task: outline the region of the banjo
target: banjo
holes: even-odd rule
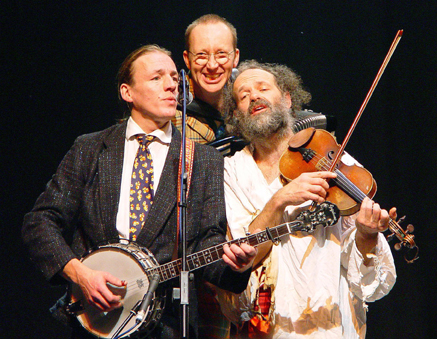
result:
[[[182,269],[182,262],[180,258],[165,264],[160,265],[149,250],[132,242],[127,244],[119,243],[102,246],[84,257],[81,261],[89,268],[108,272],[127,282],[126,286],[118,287],[108,284],[108,288],[115,294],[121,295],[123,302],[123,307],[107,312],[100,312],[86,301],[79,286],[72,283],[70,287],[71,300],[66,310],[76,317],[81,325],[89,332],[98,338],[121,338],[125,337],[146,338],[160,320],[164,307],[165,296],[159,288],[154,291],[150,304],[145,311],[144,317],[139,323],[134,317],[137,313],[153,279],[159,276],[159,282],[164,282],[179,276]],[[187,256],[187,267],[192,271],[220,260],[224,254],[223,245],[239,244],[246,243],[254,247],[268,241],[278,244],[281,237],[298,231],[313,232],[317,226],[332,226],[338,221],[339,211],[336,205],[325,201],[312,211],[308,210],[301,212],[295,221],[285,223],[245,237],[214,246]]]

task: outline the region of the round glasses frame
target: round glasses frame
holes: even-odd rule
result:
[[[194,58],[194,61],[197,65],[202,66],[206,65],[209,61],[212,55],[218,64],[223,65],[230,60],[230,55],[236,50],[233,50],[229,52],[223,52],[223,51],[215,53],[207,53],[201,52],[196,54],[190,51],[187,51],[192,54]]]

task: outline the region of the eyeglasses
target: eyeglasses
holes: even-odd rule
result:
[[[226,63],[230,58],[230,55],[236,50],[233,50],[229,52],[225,52],[221,51],[216,53],[210,53],[210,54],[202,52],[196,54],[190,51],[188,52],[191,53],[194,57],[194,61],[197,65],[202,66],[206,65],[210,59],[211,56],[214,56],[214,58],[218,64],[222,65]]]

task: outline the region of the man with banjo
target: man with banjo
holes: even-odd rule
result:
[[[90,304],[104,317],[123,308],[125,301],[121,296],[129,292],[129,281],[97,268],[113,265],[120,270],[123,265],[114,261],[91,268],[78,260],[95,248],[105,247],[110,258],[120,249],[129,257],[140,257],[140,265],[155,260],[160,265],[170,262],[180,255],[177,203],[178,191],[178,172],[181,147],[181,135],[170,122],[176,112],[179,75],[169,52],[155,45],[148,45],[140,48],[129,55],[123,63],[118,74],[119,97],[129,106],[130,117],[122,122],[102,131],[78,137],[30,213],[26,214],[22,231],[23,239],[34,262],[51,283],[56,284],[69,282],[83,293],[82,306]],[[226,230],[225,206],[223,194],[223,157],[211,147],[196,144],[192,153],[191,170],[188,175],[187,224],[187,252],[191,254],[224,242]],[[223,260],[193,272],[194,280],[202,278],[222,288],[238,293],[245,289],[256,253],[255,248],[246,244],[239,245],[223,246]],[[179,338],[179,310],[176,302],[172,303],[171,296],[167,296],[166,305],[158,324],[151,334],[152,338]],[[196,293],[190,281],[189,295],[190,336],[197,337],[196,318]],[[126,247],[110,246],[124,238],[153,254],[153,260]],[[96,334],[85,325],[74,327],[73,338],[86,338]],[[61,306],[69,302],[68,298],[57,303],[58,309],[54,311],[56,317],[74,321]],[[172,279],[161,287],[171,293],[177,279]]]

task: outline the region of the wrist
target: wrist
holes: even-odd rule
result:
[[[81,271],[86,267],[82,262],[75,258],[76,259],[71,259],[64,267],[61,274],[64,278],[74,283],[78,283],[79,277],[81,275]]]
[[[374,233],[365,233],[361,232],[357,229],[355,237],[355,242],[358,249],[361,253],[363,257],[363,262],[366,267],[372,263],[372,259],[375,255],[376,248],[378,240],[378,232]]]
[[[357,238],[361,240],[368,241],[376,240],[379,232],[364,232],[358,228],[357,227],[356,238]]]
[[[278,214],[282,214],[287,206],[287,204],[280,194],[274,194],[271,199],[270,199],[266,205],[270,209],[271,213]]]

